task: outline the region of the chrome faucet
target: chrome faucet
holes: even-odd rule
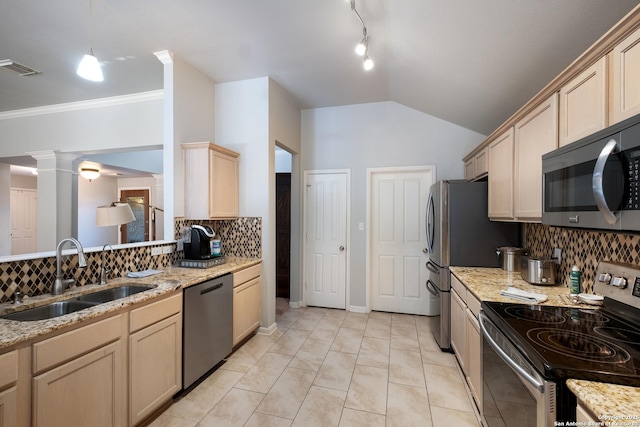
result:
[[[112,270],[105,267],[105,249],[108,247],[111,252],[113,250],[111,245],[109,244],[105,244],[102,249],[101,258],[100,282],[100,285],[106,285],[107,283],[107,274],[111,272]]]
[[[73,279],[64,279],[61,269],[62,248],[66,242],[72,243],[76,247],[78,254],[78,267],[86,267],[87,265],[86,260],[81,243],[77,240],[73,238],[65,238],[58,243],[56,250],[56,277],[52,291],[52,295],[62,295],[67,287],[76,281]]]

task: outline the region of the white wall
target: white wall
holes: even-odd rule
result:
[[[292,169],[292,155],[287,151],[276,146],[275,155],[275,173],[291,173]]]
[[[112,202],[118,200],[118,179],[114,177],[102,176],[97,179],[90,182],[82,177],[78,177],[78,239],[84,247],[95,247],[102,246],[106,244],[118,244],[119,227],[115,226],[105,227],[100,227],[96,226],[96,211],[99,206],[109,205]]]
[[[397,166],[436,165],[436,180],[463,178],[463,165],[462,158],[483,140],[485,136],[394,102],[375,103],[306,110],[302,112],[302,170],[351,169],[351,214],[350,233],[351,249],[349,253],[351,266],[350,287],[350,304],[365,307],[366,233],[358,230],[358,223],[364,223],[366,218],[366,168]]]

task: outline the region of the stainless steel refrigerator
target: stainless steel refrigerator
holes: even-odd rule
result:
[[[450,340],[451,317],[450,312],[451,297],[450,266],[489,267],[499,267],[496,248],[503,246],[519,246],[521,238],[520,227],[518,223],[495,222],[488,219],[488,182],[470,182],[462,180],[437,181],[431,187],[427,206],[426,223],[428,257],[427,266],[429,277],[426,283],[427,290],[438,300],[439,313],[431,317],[431,328],[437,342],[442,350],[451,351]]]

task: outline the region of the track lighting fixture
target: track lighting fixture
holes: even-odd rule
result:
[[[368,52],[369,44],[368,46],[369,38],[366,26],[361,16],[357,10],[355,4],[355,0],[350,0],[351,9],[356,15],[360,21],[362,25],[363,29],[363,37],[359,44],[356,46],[355,50],[356,54],[363,57],[363,65],[364,69],[368,71],[372,69],[374,65],[373,60],[369,57]]]

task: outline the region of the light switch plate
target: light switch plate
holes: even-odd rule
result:
[[[174,252],[173,246],[164,246],[162,247],[163,251],[161,251],[165,254],[169,254]]]
[[[554,248],[552,258],[553,258],[555,263],[557,264],[561,264],[561,262],[562,250],[559,248]]]
[[[152,247],[151,251],[151,255],[154,256],[161,255],[162,253],[162,247]]]

